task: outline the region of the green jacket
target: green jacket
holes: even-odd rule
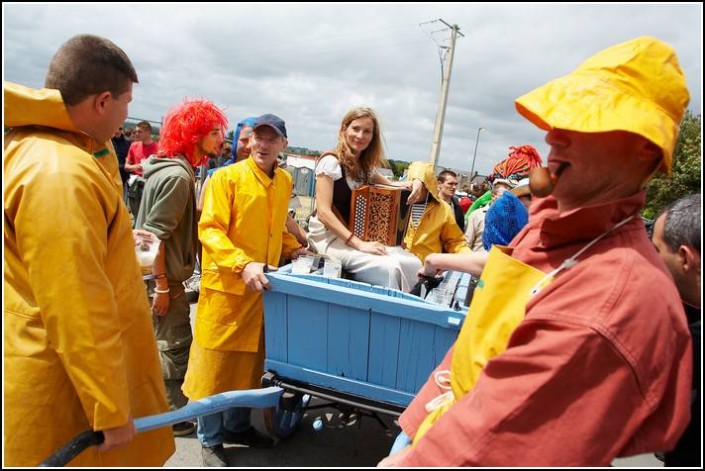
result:
[[[189,278],[193,272],[196,258],[197,236],[197,221],[194,171],[189,163],[181,156],[168,158],[152,156],[145,161],[143,168],[146,181],[135,227],[152,232],[165,244],[166,277],[171,281],[181,282]]]

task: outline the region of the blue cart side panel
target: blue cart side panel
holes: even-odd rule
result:
[[[434,362],[434,326],[404,319],[401,323],[399,349],[399,357],[397,367],[397,382],[396,389],[411,392],[417,391],[419,386],[424,382],[437,363]]]
[[[295,275],[280,273],[269,273],[271,290],[264,293],[266,360],[264,369],[275,372],[280,377],[385,403],[406,406],[425,382],[431,372],[441,361],[457,336],[465,313],[429,303],[406,293],[348,280],[331,279],[313,275]]]
[[[272,289],[264,294],[266,353],[265,369],[276,372],[279,377],[391,404],[406,406],[424,383],[435,366],[439,364],[457,336],[464,313],[429,303],[406,293],[347,280],[331,279],[313,275],[274,274],[268,274]]]
[[[288,362],[288,346],[287,335],[288,331],[287,322],[287,295],[280,293],[271,293],[267,299],[267,313],[268,323],[265,323],[266,351],[267,357],[284,362]]]
[[[304,291],[300,296],[288,296],[287,310],[288,322],[279,327],[288,329],[287,333],[288,347],[288,362],[297,365],[305,366],[316,370],[327,371],[328,359],[328,325],[329,319],[327,309],[317,300],[307,298]],[[269,320],[265,318],[265,326]]]
[[[337,374],[340,376],[362,381],[366,381],[368,376],[368,369],[367,360],[369,348],[370,315],[369,311],[348,307],[337,306],[328,304],[328,311],[328,363],[326,371]]]
[[[372,383],[381,385],[389,388],[396,389],[397,377],[398,353],[400,338],[400,327],[401,319],[388,316],[375,316],[371,319],[370,342],[370,349],[368,361],[369,367],[369,371],[368,380]]]

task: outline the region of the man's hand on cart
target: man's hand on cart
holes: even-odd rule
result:
[[[131,442],[137,434],[137,431],[131,416],[128,422],[121,426],[103,430],[104,442],[97,446],[98,451],[105,452],[117,447],[123,446]]]
[[[293,251],[290,256],[292,261],[293,260],[298,258],[301,256],[315,256],[315,254],[304,247],[299,247],[299,248]]]
[[[247,264],[242,272],[242,278],[249,290],[259,292],[270,289],[270,284],[264,273],[268,272],[270,270],[267,264],[256,262],[251,262]]]
[[[433,263],[434,257],[430,256],[427,256],[421,269],[418,270],[417,277],[421,280],[436,277],[442,274],[445,270],[444,268],[440,267]]]
[[[154,415],[144,416],[133,420],[131,416],[128,423],[119,427],[99,431],[87,430],[77,435],[46,459],[39,464],[40,467],[61,467],[66,465],[83,451],[92,446],[97,446],[100,451],[105,451],[129,443],[137,433],[145,432],[204,416],[210,415],[237,407],[262,409],[277,408],[284,390],[279,387],[272,386],[262,389],[239,390],[225,392],[206,397],[196,401],[191,401],[182,408]],[[299,414],[297,424],[300,423],[301,414]],[[288,412],[290,418],[294,417]]]

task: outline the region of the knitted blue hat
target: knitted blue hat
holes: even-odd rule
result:
[[[504,246],[508,245],[511,241],[528,222],[528,213],[525,207],[517,197],[509,191],[505,191],[490,207],[487,211],[485,218],[485,225],[482,237],[484,250],[489,251],[492,245],[500,245]]]

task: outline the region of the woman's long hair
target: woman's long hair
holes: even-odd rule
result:
[[[368,184],[373,170],[381,168],[384,159],[384,155],[381,132],[378,118],[375,113],[371,108],[363,107],[359,107],[351,110],[346,113],[342,120],[338,134],[338,141],[335,151],[340,163],[345,169],[346,175],[353,180],[362,180]],[[354,119],[370,118],[373,123],[373,136],[367,148],[362,151],[360,155],[356,158],[353,152],[348,145],[345,138],[345,132]]]

